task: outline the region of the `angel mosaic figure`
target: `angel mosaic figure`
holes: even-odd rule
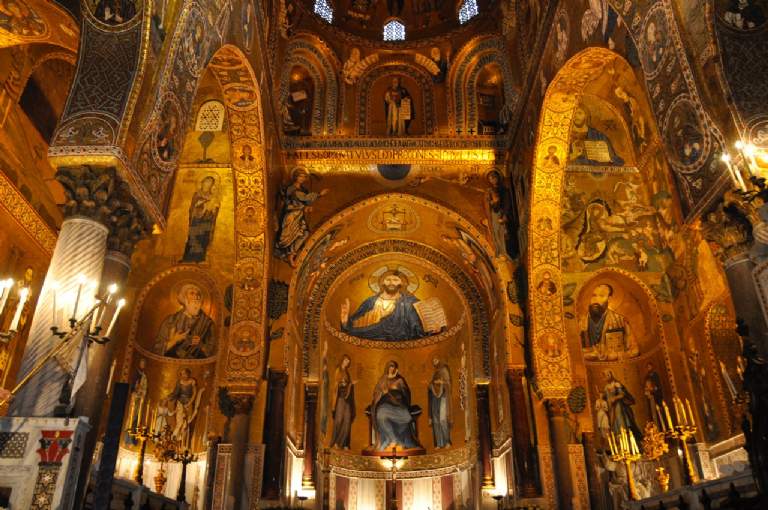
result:
[[[310,192],[307,186],[310,176],[309,172],[303,168],[298,168],[293,171],[291,184],[284,188],[281,193],[282,205],[279,216],[279,227],[275,243],[275,252],[278,257],[288,262],[291,266],[295,268],[296,259],[310,233],[306,214],[311,211],[312,204],[320,198],[328,193],[329,189],[323,189],[318,192]]]

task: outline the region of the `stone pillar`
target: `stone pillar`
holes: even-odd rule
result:
[[[125,411],[129,396],[129,385],[125,383],[116,383],[113,387],[111,400],[98,474],[96,479],[92,508],[109,508],[112,487],[119,449],[120,440],[122,436]]]
[[[554,467],[556,477],[557,489],[559,504],[558,509],[568,509],[572,508],[574,489],[571,482],[569,445],[570,441],[570,435],[569,426],[567,421],[568,409],[566,399],[547,399],[546,406],[549,421],[550,437],[552,446]]]
[[[492,453],[492,444],[489,395],[489,384],[476,384],[476,394],[478,421],[479,465],[482,489],[493,489],[495,486],[493,468],[491,457]]]
[[[50,328],[54,325],[54,312],[58,313],[55,325],[66,326],[66,321],[72,314],[72,303],[84,276],[87,283],[83,287],[78,309],[80,314],[92,306],[104,263],[107,248],[108,224],[111,211],[109,202],[115,189],[115,174],[113,169],[95,169],[85,166],[58,170],[56,177],[64,188],[66,197],[65,216],[48,271],[37,303],[19,373],[19,380],[31,372],[41,359],[49,353],[57,343],[52,337]],[[62,387],[68,376],[61,364],[51,359],[21,390],[12,403],[9,414],[13,416],[50,416],[59,399]],[[56,288],[56,311],[54,311],[53,289]]]
[[[733,300],[736,316],[744,321],[749,329],[749,335],[763,354],[768,353],[768,326],[766,322],[763,308],[759,298],[753,272],[756,266],[747,253],[743,252],[725,260],[724,267],[726,276]]]
[[[84,416],[88,418],[91,428],[86,436],[75,502],[75,508],[82,506],[89,479],[93,455],[100,431],[100,427],[103,414],[103,406],[116,349],[121,339],[113,337],[110,342],[103,345],[92,345],[89,350],[87,378],[88,383],[81,388],[76,396],[72,415],[77,417]],[[142,216],[125,189],[113,195],[109,205],[112,212],[109,218],[110,234],[107,240],[107,251],[100,281],[98,295],[105,295],[109,286],[114,283],[123,288],[131,268],[130,260],[135,244],[145,236],[149,227],[148,223]]]
[[[36,307],[18,376],[19,380],[27,375],[59,342],[51,333],[51,328],[54,324],[53,315],[53,287],[57,286],[57,308],[69,318],[72,312],[70,303],[62,310],[67,295],[78,292],[80,274],[92,285],[100,279],[106,249],[107,227],[96,220],[84,217],[70,217],[63,222],[51,262]],[[55,360],[49,360],[42,370],[33,376],[17,395],[11,405],[10,416],[50,416],[58,402],[62,387],[68,375]],[[93,285],[82,290],[79,311],[91,307],[96,289]],[[64,326],[63,320],[56,325]]]
[[[318,396],[318,385],[315,383],[309,383],[305,385],[304,398],[304,443],[303,447],[304,453],[303,471],[302,478],[302,488],[309,490],[315,489],[315,474],[316,452],[316,416]]]
[[[284,416],[285,390],[288,379],[288,373],[270,370],[268,374],[267,399],[263,435],[263,440],[265,444],[265,459],[269,459],[264,466],[262,490],[262,498],[272,500],[279,499],[281,494],[281,480],[283,468],[284,452]]]
[[[515,470],[516,491],[521,497],[528,498],[537,497],[541,495],[540,481],[538,475],[538,456],[532,436],[533,432],[529,419],[530,404],[526,395],[524,373],[524,368],[509,368],[506,373],[506,379],[510,403],[510,409],[515,410],[512,414],[513,448],[513,462]]]
[[[229,441],[232,447],[230,464],[229,486],[227,490],[226,510],[238,510],[248,508],[247,498],[244,492],[245,459],[248,442],[250,423],[250,415],[253,408],[254,396],[249,394],[234,394],[229,396],[234,407],[234,415],[231,421]]]

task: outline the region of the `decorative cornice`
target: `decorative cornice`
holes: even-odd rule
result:
[[[33,207],[23,196],[3,172],[0,172],[0,206],[8,212],[20,226],[39,247],[49,255],[52,255],[56,242],[57,234],[42,218]]]

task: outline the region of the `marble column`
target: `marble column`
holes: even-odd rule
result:
[[[733,300],[734,307],[737,317],[743,320],[749,329],[749,335],[763,354],[768,354],[768,327],[766,323],[765,314],[758,294],[753,272],[756,266],[746,251],[724,260],[724,267],[726,276]]]
[[[249,504],[247,497],[244,493],[244,487],[245,459],[249,436],[251,412],[253,408],[254,397],[250,394],[231,394],[230,398],[234,406],[234,412],[229,431],[229,441],[232,446],[232,451],[230,459],[230,470],[228,481],[226,510],[238,510],[248,508]]]
[[[315,383],[309,383],[305,385],[304,398],[304,457],[302,479],[302,488],[309,490],[315,489],[316,438],[316,417],[318,398],[318,385]]]
[[[525,387],[524,368],[511,368],[506,371],[506,378],[510,403],[510,409],[512,409],[513,453],[512,457],[515,468],[516,489],[519,495],[526,498],[541,496],[540,482],[538,475],[538,459],[528,412],[530,406]]]
[[[77,313],[82,316],[94,303],[107,249],[108,224],[111,211],[110,200],[115,189],[116,180],[114,170],[81,166],[58,170],[56,177],[64,188],[66,199],[64,210],[65,217],[43,285],[34,314],[18,377],[20,381],[57,345],[58,339],[52,337],[50,328],[55,324],[65,328],[67,319],[71,317],[74,300],[84,280]],[[9,414],[13,416],[50,416],[57,405],[63,384],[69,375],[58,360],[49,360],[43,369],[31,378],[12,402]]]
[[[492,453],[492,447],[491,424],[489,394],[489,384],[477,384],[476,391],[478,422],[479,461],[481,489],[493,489],[495,486],[493,468],[491,457]]]
[[[269,500],[279,499],[281,494],[281,480],[283,467],[285,435],[284,419],[285,391],[289,376],[285,372],[269,370],[268,376],[267,397],[263,435],[263,440],[265,444],[265,459],[269,459],[264,465],[262,491],[262,498]]]
[[[574,489],[571,482],[569,445],[570,441],[570,435],[569,426],[567,421],[568,407],[565,399],[547,399],[546,406],[549,421],[550,437],[553,455],[554,471],[556,475],[558,500],[560,509],[567,509],[572,508]]]
[[[87,416],[92,427],[86,436],[81,464],[80,473],[75,500],[75,508],[79,508],[82,504],[88,483],[93,455],[100,432],[103,415],[104,402],[107,397],[108,386],[116,348],[120,342],[119,338],[114,338],[109,342],[103,345],[92,345],[89,349],[87,383],[81,388],[76,396],[72,415],[77,417],[82,416]],[[99,288],[99,295],[104,295],[107,291],[107,287],[114,282],[119,288],[123,287],[130,270],[130,254],[114,250],[109,250],[106,255]],[[115,241],[110,237],[107,244],[113,248]],[[137,235],[134,242],[141,238]],[[133,243],[129,245],[132,251]]]

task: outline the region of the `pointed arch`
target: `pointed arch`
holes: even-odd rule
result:
[[[587,88],[605,75],[608,66],[621,66],[629,69],[629,64],[619,55],[607,49],[591,47],[573,56],[560,70],[547,89],[541,111],[533,163],[532,187],[529,213],[530,223],[527,255],[528,259],[528,288],[535,288],[542,280],[551,279],[557,292],[545,299],[532,292],[529,307],[534,367],[539,387],[547,398],[566,397],[571,387],[571,361],[567,349],[562,349],[560,355],[554,357],[547,354],[545,346],[549,344],[567,345],[564,312],[561,252],[563,194],[565,170],[570,150],[572,119]],[[646,120],[654,125],[650,126],[651,140],[658,140],[658,128],[646,113]],[[651,112],[645,97],[636,97],[644,112]]]
[[[300,66],[306,69],[314,81],[316,89],[312,115],[311,131],[314,136],[335,134],[337,119],[337,109],[339,102],[339,93],[338,78],[339,62],[337,58],[324,42],[315,36],[307,34],[300,34],[290,41],[285,51],[285,56],[280,77],[280,90],[278,98],[278,111],[288,98],[291,70],[296,66]]]
[[[471,128],[475,130],[478,124],[477,84],[479,75],[483,68],[490,64],[497,64],[502,72],[505,101],[513,112],[519,99],[519,94],[514,85],[514,73],[507,57],[509,53],[503,38],[498,36],[481,36],[473,39],[466,44],[457,55],[449,72],[448,81],[452,107],[449,121],[452,130],[460,129],[464,132]]]

